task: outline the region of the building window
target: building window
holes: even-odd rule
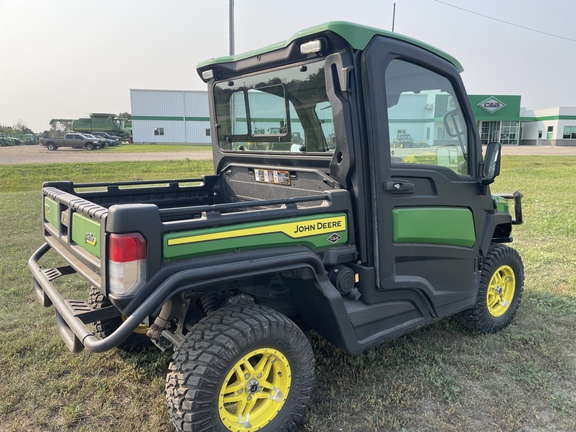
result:
[[[547,129],[547,139],[552,139],[553,137],[553,128],[554,130],[553,126],[548,126]]]
[[[563,139],[576,139],[576,126],[565,126],[564,129],[563,135]]]
[[[210,128],[206,128],[206,132],[205,132],[208,137],[210,136]]]
[[[157,136],[163,136],[164,134],[164,128],[158,127],[159,128],[154,128],[154,135]]]
[[[483,145],[487,145],[490,142],[500,142],[502,138],[501,137],[501,128],[505,122],[495,121],[491,121],[489,122],[482,122],[480,129],[481,141]]]
[[[441,140],[444,139],[444,135],[445,135],[444,131],[444,127],[440,125],[437,125],[435,129],[436,131],[436,135],[435,139],[437,140]]]
[[[501,123],[500,138],[500,142],[504,145],[517,145],[520,134],[520,122],[516,121],[502,121]]]

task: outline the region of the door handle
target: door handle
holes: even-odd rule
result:
[[[390,180],[385,182],[385,190],[387,191],[399,193],[414,193],[415,189],[414,183],[408,181],[400,180]]]

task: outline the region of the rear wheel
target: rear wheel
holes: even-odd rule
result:
[[[119,349],[129,352],[151,343],[150,339],[146,335],[149,326],[142,324],[136,328],[133,333],[118,346]],[[101,338],[109,337],[123,322],[126,319],[122,316],[101,321],[98,321],[94,323],[96,334]],[[111,302],[96,288],[92,287],[89,297],[88,304],[94,309],[98,309],[110,306]]]
[[[523,264],[520,255],[513,249],[507,246],[499,244],[492,244],[484,261],[479,289],[475,306],[470,309],[460,313],[455,318],[467,328],[487,333],[494,333],[508,326],[512,320],[519,306],[523,292],[524,274]]]
[[[47,148],[49,151],[53,151],[57,149],[57,146],[53,143],[51,142],[47,144]]]
[[[293,431],[301,419],[311,395],[314,379],[314,357],[308,340],[299,328],[289,319],[269,308],[257,305],[236,305],[220,309],[199,322],[187,336],[186,340],[175,352],[166,381],[167,402],[171,419],[178,430],[211,431]]]

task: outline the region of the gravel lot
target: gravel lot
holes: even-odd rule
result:
[[[127,161],[172,160],[180,160],[188,157],[195,160],[208,160],[212,158],[212,153],[208,151],[180,152],[129,153],[110,153],[103,151],[88,151],[81,149],[62,148],[55,151],[49,151],[45,148],[40,146],[20,146],[16,147],[0,147],[0,164],[27,164],[42,163],[83,162]],[[503,155],[576,155],[576,147],[544,146],[503,146]]]
[[[55,151],[48,151],[45,147],[33,145],[28,146],[6,147],[0,147],[0,165],[7,164],[61,163],[70,162],[97,162],[120,161],[138,161],[161,160],[179,160],[188,158],[196,160],[208,160],[212,159],[212,153],[208,151],[172,152],[132,153],[111,153],[99,150],[89,151],[83,149],[61,148]]]

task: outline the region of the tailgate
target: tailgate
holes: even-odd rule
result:
[[[67,261],[77,271],[97,287],[101,286],[102,266],[101,261],[105,252],[105,222],[108,212],[106,208],[54,187],[43,187],[43,225],[46,242]]]

